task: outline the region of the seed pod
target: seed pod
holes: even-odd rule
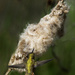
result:
[[[13,65],[23,63],[23,61],[26,55],[27,54],[33,51],[32,50],[34,47],[34,54],[37,55],[37,56],[42,54],[47,51],[48,46],[52,45],[52,44],[54,40],[57,35],[58,31],[61,30],[63,24],[65,19],[64,16],[68,13],[69,9],[66,3],[62,0],[58,2],[58,3],[53,9],[50,14],[47,15],[42,18],[41,19],[39,23],[37,24],[29,24],[27,28],[23,30],[25,31],[20,35],[20,39],[16,50],[15,52],[11,57],[10,62],[9,60],[9,65]],[[25,71],[25,69],[15,69],[21,72]]]

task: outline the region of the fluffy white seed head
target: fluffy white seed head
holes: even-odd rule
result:
[[[55,36],[56,36],[59,29],[61,29],[63,23],[65,18],[64,17],[68,12],[68,7],[63,1],[59,1],[58,3],[53,9],[51,13],[47,15],[42,18],[41,19],[39,23],[37,24],[29,24],[27,28],[25,29],[24,30],[24,31],[20,36],[19,42],[17,48],[15,52],[11,57],[9,64],[10,65],[18,64],[23,63],[23,60],[26,54],[32,52],[32,51],[34,47],[34,53],[35,55],[39,55],[45,52],[46,52],[48,46],[50,46],[53,42],[55,38]],[[26,69],[22,70],[22,71],[26,71],[24,70]]]

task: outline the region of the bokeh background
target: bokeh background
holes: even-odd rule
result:
[[[42,17],[51,11],[51,8],[56,4],[57,0],[50,0],[53,3],[48,2],[49,0],[0,0],[0,75],[4,75],[4,73],[5,73],[7,69],[7,65],[12,54],[15,50],[16,49],[19,38],[20,33],[23,32],[23,29],[26,28],[27,24],[30,23],[38,23],[41,17]],[[35,75],[75,75],[75,0],[66,0],[68,4],[70,7],[70,11],[68,15],[67,14],[67,19],[66,19],[64,31],[65,31],[64,36],[59,39],[58,38],[55,42],[55,46],[53,47],[48,48],[48,51],[40,57],[40,60],[48,59],[53,58],[57,58],[52,61],[44,65],[39,67],[36,69],[35,70]],[[13,71],[8,75],[25,75],[25,73],[18,73],[17,71]]]

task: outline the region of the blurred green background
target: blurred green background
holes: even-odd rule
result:
[[[7,69],[7,65],[12,54],[15,50],[16,49],[19,38],[20,33],[23,32],[23,29],[26,28],[27,24],[30,23],[38,23],[41,17],[42,17],[49,12],[50,12],[50,7],[53,7],[47,4],[48,2],[48,0],[0,0],[0,75],[4,75],[4,73],[5,73]],[[67,14],[67,18],[65,24],[65,33],[63,37],[55,41],[55,47],[50,47],[48,51],[40,57],[40,60],[48,59],[53,58],[57,58],[52,61],[44,65],[39,67],[36,69],[35,70],[35,75],[75,75],[75,0],[66,0],[70,7],[70,11],[68,15]],[[13,71],[8,75],[25,75],[25,73],[18,73],[17,71]],[[54,1],[52,5],[57,1],[55,0]]]

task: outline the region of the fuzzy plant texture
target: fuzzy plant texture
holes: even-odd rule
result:
[[[13,65],[23,63],[23,60],[27,53],[33,52],[32,51],[34,48],[34,54],[37,55],[37,56],[42,54],[47,51],[48,46],[50,46],[53,42],[56,36],[57,36],[57,32],[62,28],[63,23],[65,20],[65,15],[69,12],[69,8],[67,4],[62,0],[60,1],[59,1],[57,5],[52,9],[51,13],[46,15],[42,18],[41,18],[39,23],[35,24],[28,24],[27,28],[23,30],[25,31],[22,33],[21,33],[18,45],[16,50],[14,54],[12,55],[8,65]],[[14,69],[17,70],[20,72],[25,72],[25,69]],[[7,70],[10,71],[10,69]],[[5,74],[7,75],[7,73]]]

